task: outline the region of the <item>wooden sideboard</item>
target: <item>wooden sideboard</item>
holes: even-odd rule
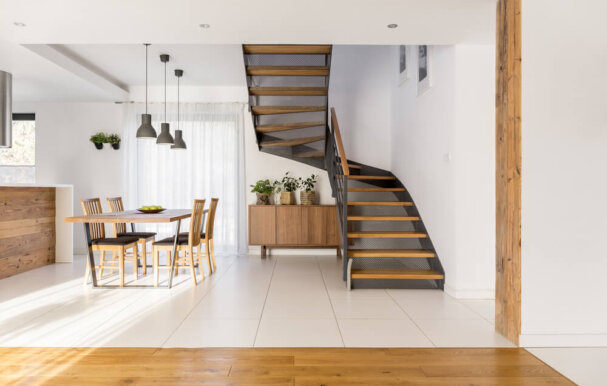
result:
[[[339,240],[336,207],[331,205],[249,205],[249,245],[256,246],[261,246],[261,253],[264,257],[268,248],[338,248]]]

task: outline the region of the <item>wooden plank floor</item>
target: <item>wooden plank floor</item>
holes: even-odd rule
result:
[[[195,384],[230,385],[461,385],[569,385],[574,384],[525,350],[516,348],[446,349],[439,348],[412,349],[290,348],[229,348],[173,349],[139,348],[0,348],[0,384],[33,385],[111,385],[115,384],[160,385],[191,385]]]

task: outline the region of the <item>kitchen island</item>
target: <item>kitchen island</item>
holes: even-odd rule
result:
[[[37,185],[17,184],[13,185],[0,185],[0,279],[56,262],[73,262],[73,224],[65,223],[62,219],[73,215],[73,185]]]

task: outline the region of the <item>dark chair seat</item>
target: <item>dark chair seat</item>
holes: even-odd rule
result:
[[[171,245],[171,247],[174,243],[174,237],[167,237],[167,238],[157,241],[153,242],[153,245],[160,245],[158,246],[167,245]],[[186,237],[178,237],[177,244],[178,245],[187,245],[188,243],[188,238],[186,234]]]
[[[156,233],[150,232],[120,232],[122,233],[118,233],[118,237],[125,237],[123,236],[130,237],[136,237],[140,239],[145,239],[150,238],[156,236]]]
[[[136,237],[118,237],[116,238],[100,238],[92,241],[93,246],[94,245],[127,245],[129,244],[138,242],[139,239]]]
[[[181,232],[183,233],[179,233],[179,237],[183,237],[187,238],[189,235],[189,233],[187,232]],[[203,240],[205,237],[205,233],[203,232],[201,232],[200,236]]]

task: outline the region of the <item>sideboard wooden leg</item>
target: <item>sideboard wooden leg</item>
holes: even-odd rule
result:
[[[266,257],[266,247],[267,246],[263,245],[261,247],[261,257],[264,258]]]

